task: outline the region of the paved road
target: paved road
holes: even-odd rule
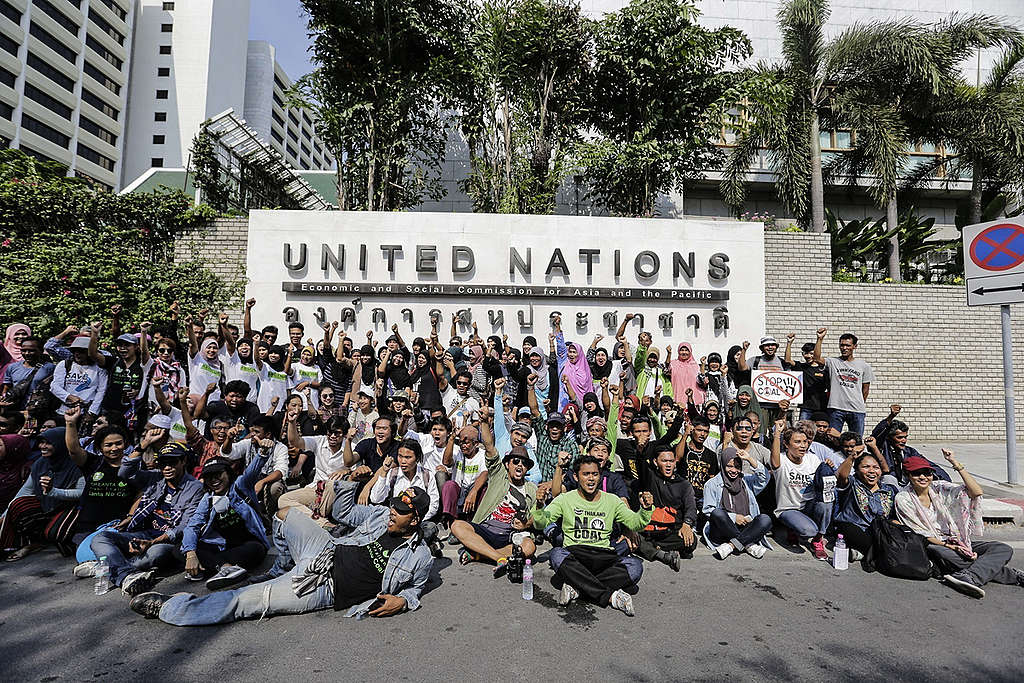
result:
[[[804,554],[778,548],[761,561],[745,556],[719,561],[703,549],[676,574],[662,565],[649,565],[636,601],[637,617],[583,605],[557,608],[546,565],[539,570],[534,602],[522,601],[518,586],[490,579],[484,566],[459,567],[449,549],[439,562],[438,586],[425,596],[421,611],[389,619],[354,622],[331,612],[191,629],[176,628],[134,615],[119,592],[94,597],[90,580],[73,580],[69,563],[50,551],[0,568],[0,680],[37,681],[112,680],[178,681],[205,678],[220,682],[263,680],[584,680],[695,681],[750,680],[903,680],[1020,681],[1024,671],[1020,650],[1024,589],[993,585],[982,602],[967,598],[934,581],[908,582],[865,573],[857,566],[842,574]],[[989,537],[1010,541],[1024,553],[1024,530],[1003,526],[988,530]],[[172,593],[187,586],[177,577],[164,580],[159,589]],[[1024,568],[1024,554],[1013,563]]]

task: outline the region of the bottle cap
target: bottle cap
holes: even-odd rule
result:
[[[528,558],[525,562],[526,565],[531,565],[531,560],[529,559]]]

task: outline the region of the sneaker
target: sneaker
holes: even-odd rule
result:
[[[1016,581],[1014,585],[1020,587],[1024,587],[1024,571],[1015,568],[1011,568],[1011,569],[1015,576]]]
[[[199,571],[193,574],[188,572],[184,573],[187,579],[193,582],[203,581],[205,577],[203,571]]]
[[[99,564],[99,560],[92,560],[83,562],[75,566],[73,570],[73,574],[75,578],[91,578],[95,576],[95,571]]]
[[[767,549],[763,546],[755,543],[746,547],[745,552],[755,559],[762,559],[766,553]]]
[[[145,592],[137,595],[130,600],[129,605],[130,609],[148,619],[158,618],[162,606],[170,596],[164,595],[157,592]]]
[[[722,543],[715,549],[714,553],[718,558],[723,560],[731,554],[736,549],[732,543]]]
[[[630,617],[635,616],[633,605],[632,597],[621,589],[612,593],[609,605],[613,608],[618,610]]]
[[[154,569],[142,572],[136,572],[129,575],[123,580],[121,587],[123,594],[130,596],[136,596],[151,589],[156,584],[155,573]]]
[[[860,561],[864,558],[864,554],[854,549],[850,548],[848,552],[849,552],[849,562],[855,562]]]
[[[451,536],[451,531],[450,526],[447,522],[442,522],[438,527],[437,539],[439,543],[443,543],[447,541]]]
[[[956,573],[943,576],[943,580],[956,590],[964,594],[975,598],[980,599],[985,597],[985,592],[980,586],[975,583],[974,579],[964,572],[958,572]]]
[[[825,542],[823,538],[816,541],[812,541],[812,549],[815,559],[826,561],[830,558],[829,557],[825,548]]]
[[[221,566],[218,572],[206,582],[206,586],[209,590],[214,591],[229,587],[242,581],[248,576],[248,572],[243,568],[238,566],[225,564]]]
[[[561,606],[567,606],[579,598],[579,592],[568,583],[563,583],[556,602]]]

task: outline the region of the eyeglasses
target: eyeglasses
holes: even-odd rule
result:
[[[470,382],[462,381],[457,381],[456,384],[458,386],[469,386],[470,384]]]
[[[476,439],[472,438],[461,438],[461,436],[458,440],[459,443],[466,444],[471,444],[476,443]]]

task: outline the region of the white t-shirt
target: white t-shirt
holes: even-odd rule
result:
[[[285,479],[288,475],[288,448],[282,443],[275,441],[272,452],[260,474],[265,477],[275,471],[279,471]],[[246,467],[255,457],[258,446],[254,445],[251,439],[244,439],[233,444],[229,458],[235,460],[245,458]]]
[[[369,495],[371,503],[382,505],[387,503],[390,498],[412,486],[424,488],[430,499],[430,505],[424,518],[429,519],[436,513],[440,505],[440,497],[434,475],[426,471],[423,466],[418,465],[416,473],[411,480],[402,473],[401,469],[397,467],[393,468],[386,474],[378,478]]]
[[[467,459],[461,452],[457,450],[453,472],[453,479],[460,487],[459,506],[463,504],[469,491],[476,481],[486,470],[486,453],[484,448],[479,447],[474,455]]]
[[[406,437],[415,438],[419,441],[423,455],[422,461],[424,469],[430,473],[435,473],[438,467],[442,465],[446,444],[437,446],[432,435],[428,433],[423,434],[415,432],[409,432]],[[453,459],[456,460],[461,457],[461,451],[458,445],[453,446]]]
[[[313,452],[315,464],[315,474],[312,486],[319,481],[327,480],[332,473],[344,468],[344,441],[337,452],[332,452],[329,445],[327,436],[321,434],[320,436],[302,437],[304,450]]]
[[[306,382],[316,383],[319,386],[322,382],[322,371],[317,367],[307,365],[300,363],[292,363],[292,377],[289,388],[293,389],[301,383]],[[319,407],[319,399],[316,389],[311,389],[310,393],[311,399],[307,401],[305,393],[301,392],[303,399],[305,410],[317,410]],[[308,404],[312,402],[312,407]]]
[[[777,505],[775,510],[776,514],[786,510],[800,510],[805,503],[813,500],[814,496],[813,483],[814,475],[822,461],[817,455],[808,452],[799,465],[792,462],[784,452],[780,457],[780,467],[774,470],[774,477],[776,484]]]
[[[215,401],[221,399],[220,385],[223,375],[219,360],[210,362],[199,353],[191,359],[189,368],[190,372],[189,390],[191,394],[203,395],[210,383],[217,385],[217,389],[209,396],[208,401]]]
[[[169,436],[170,440],[186,443],[186,428],[182,419],[182,413],[178,408],[172,407],[168,415],[172,422],[169,432]],[[193,419],[193,425],[200,434],[205,434],[206,421],[199,419]]]
[[[289,375],[282,371],[276,371],[268,364],[264,363],[260,373],[260,387],[257,402],[260,411],[264,413],[270,408],[274,396],[279,399],[275,412],[283,410],[285,405],[291,380]]]
[[[473,413],[480,411],[480,403],[476,399],[469,395],[463,396],[459,395],[457,390],[453,387],[449,386],[442,396],[442,403],[446,414],[452,422],[455,429],[460,429],[471,422]]]
[[[243,381],[250,386],[250,391],[246,398],[252,401],[258,394],[260,379],[260,369],[252,362],[242,362],[237,353],[231,353],[223,363],[225,381]]]

